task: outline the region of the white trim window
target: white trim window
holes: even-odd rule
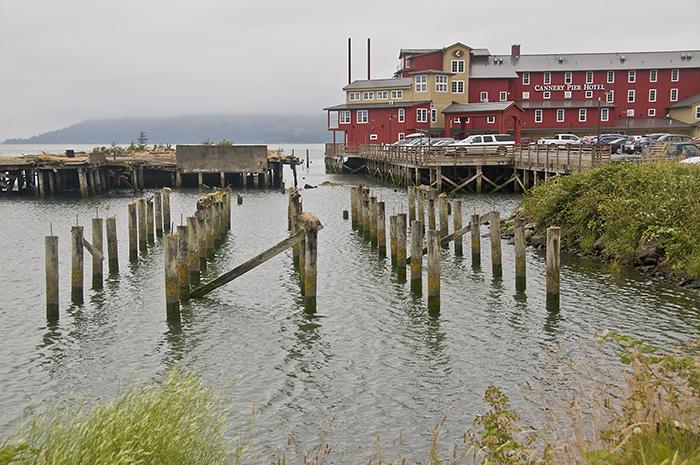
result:
[[[448,90],[448,79],[447,75],[436,75],[435,78],[435,91],[438,93],[446,93]]]
[[[398,100],[403,98],[403,91],[401,90],[392,90],[391,93],[391,99],[394,100]]]
[[[534,115],[534,122],[537,123],[542,123],[543,119],[543,110],[541,109],[536,109]]]
[[[557,109],[556,112],[556,121],[562,123],[560,122],[564,122],[565,118],[565,110],[563,109]]]
[[[348,96],[350,101],[355,101],[360,100],[360,93],[358,92],[349,92]]]
[[[606,92],[606,102],[609,103],[613,103],[614,101],[614,90],[610,90]]]
[[[376,134],[370,134],[369,139],[372,140],[378,140],[378,135]]]
[[[398,140],[404,140],[405,138],[405,133],[401,132],[402,133],[398,133]]]
[[[628,73],[628,83],[635,83],[636,81],[636,70],[629,70]]]
[[[656,102],[656,100],[657,94],[656,89],[649,89],[648,100],[651,103]]]
[[[494,124],[495,122],[495,116],[487,116],[487,124]]]
[[[363,100],[374,100],[374,92],[372,91],[365,91],[367,92],[363,92]]]
[[[658,71],[655,69],[651,69],[650,72],[649,77],[649,81],[650,83],[654,83],[657,82],[658,75]]]
[[[529,85],[530,83],[530,73],[528,72],[524,72],[522,75],[522,84],[525,85]]]
[[[530,92],[528,91],[523,91],[522,94],[522,99],[524,100],[528,100],[530,97]]]
[[[589,84],[593,83],[594,77],[594,73],[590,71],[587,71],[586,74],[586,83]]]
[[[580,108],[579,111],[579,122],[586,122],[587,118],[587,109],[585,108]]]
[[[601,108],[600,119],[603,122],[607,122],[609,119],[609,108]]]
[[[671,72],[671,82],[678,82],[679,80],[679,69],[672,69]]]
[[[351,112],[349,111],[341,111],[339,117],[339,123],[342,124],[350,124],[351,122]]]
[[[399,108],[397,118],[399,123],[404,123],[405,121],[405,109],[403,108]]]
[[[549,91],[544,91],[542,94],[542,98],[546,100],[551,98],[551,92]]]
[[[500,91],[499,94],[499,101],[504,102],[502,101],[507,101],[508,97],[508,92],[506,91]]]
[[[672,102],[676,102],[678,99],[678,89],[676,88],[674,88],[670,90],[670,101]]]
[[[357,110],[356,119],[356,123],[359,124],[367,124],[368,122],[368,110]]]
[[[607,83],[614,83],[615,81],[615,72],[613,71],[607,71]]]
[[[437,121],[437,109],[433,107],[432,106],[430,111],[431,117],[431,121],[432,123],[436,123]]]
[[[564,98],[567,99],[571,99],[572,97],[572,91],[564,91]]]
[[[651,108],[649,109],[648,110],[648,117],[654,117],[656,116],[656,112],[655,108]]]
[[[636,95],[636,91],[633,89],[629,89],[627,93],[627,102],[630,103],[634,103],[635,101]]]
[[[565,84],[571,84],[572,82],[572,72],[565,72],[564,79]]]
[[[549,72],[544,72],[543,75],[543,84],[551,84],[551,73]]]
[[[416,111],[416,122],[419,123],[427,123],[428,121],[428,109],[424,108],[418,108]]]
[[[481,91],[480,94],[480,102],[487,102],[489,101],[488,96],[488,92],[486,91]]]
[[[451,63],[451,72],[454,73],[464,73],[465,71],[465,61],[463,60],[452,60]]]
[[[377,91],[377,100],[388,100],[388,98],[389,94],[388,91]]]
[[[461,124],[461,119],[459,117],[455,117],[453,118],[452,119],[452,123],[455,124]]]
[[[592,99],[593,97],[593,91],[589,90],[590,91],[585,91],[585,98],[588,99]]]
[[[415,78],[415,91],[419,93],[422,93],[427,92],[427,75],[417,75]]]
[[[457,93],[461,94],[464,93],[464,87],[465,81],[463,80],[453,80],[451,84],[451,87],[452,93]]]
[[[699,105],[695,107],[695,119],[700,120],[700,105]]]

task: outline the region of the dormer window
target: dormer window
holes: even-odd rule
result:
[[[452,60],[451,63],[451,72],[454,73],[464,73],[465,71],[465,61],[463,60]]]
[[[356,101],[360,99],[360,93],[358,92],[350,92],[349,95],[349,100],[352,101]]]

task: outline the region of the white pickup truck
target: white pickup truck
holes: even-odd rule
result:
[[[577,144],[581,144],[581,140],[578,136],[571,134],[557,134],[551,137],[546,137],[538,139],[537,144],[548,145],[558,145]]]

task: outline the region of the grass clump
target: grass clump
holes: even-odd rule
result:
[[[623,264],[636,263],[638,248],[653,245],[663,252],[662,269],[673,276],[696,279],[700,278],[700,243],[698,236],[700,223],[700,167],[668,162],[639,163],[608,163],[585,173],[555,178],[534,188],[522,201],[522,213],[535,222],[540,230],[554,224],[562,227],[564,244],[577,246],[588,252],[598,252],[612,261]]]
[[[204,385],[197,375],[183,373],[178,367],[167,372],[161,382],[130,390],[104,405],[74,409],[64,409],[43,414],[36,418],[16,440],[0,446],[0,465],[21,464],[63,465],[80,463],[96,465],[167,464],[228,464],[230,449],[224,437],[227,427],[225,406],[208,386]]]

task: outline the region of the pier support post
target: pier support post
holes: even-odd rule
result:
[[[78,173],[80,193],[82,198],[87,198],[89,195],[87,177],[86,173],[84,169],[78,169],[77,172]]]
[[[452,203],[453,223],[453,228],[455,232],[456,232],[462,229],[462,207],[461,200],[454,199]],[[454,250],[455,256],[461,257],[463,254],[463,237],[464,236],[460,235],[454,239]]]
[[[315,312],[317,305],[317,238],[318,232],[316,228],[309,226],[306,230],[305,244],[304,277],[304,301],[306,311]]]
[[[561,231],[559,227],[552,226],[547,229],[546,256],[546,308],[553,310],[558,309],[560,304],[560,247]]]
[[[154,204],[153,200],[149,198],[146,202],[147,208],[147,240],[149,244],[155,244],[154,229],[154,225],[155,221],[154,216]]]
[[[427,263],[428,269],[428,309],[432,312],[440,312],[440,284],[441,279],[440,260],[440,239],[438,234],[434,230],[429,230],[427,235],[428,255]]]
[[[72,226],[71,229],[72,256],[71,263],[71,301],[76,304],[83,304],[83,269],[84,265],[83,238],[83,226]]]
[[[178,247],[177,256],[178,286],[179,286],[179,297],[181,301],[185,301],[189,299],[190,293],[190,280],[189,263],[188,240],[188,227],[185,225],[178,225],[177,230]]]
[[[371,247],[377,247],[377,198],[373,196],[369,198],[369,210],[370,232],[370,243]]]
[[[118,248],[116,221],[116,217],[107,217],[106,222],[107,250],[108,254],[108,269],[110,274],[117,274],[119,271]]]
[[[144,255],[147,250],[147,238],[146,199],[142,198],[138,200],[138,233],[139,251]]]
[[[171,189],[166,187],[162,189],[162,197],[163,219],[163,229],[164,233],[169,234],[171,231],[171,226],[170,203],[170,197]]]
[[[362,223],[362,228],[363,236],[366,240],[370,240],[370,202],[367,192],[363,193],[362,206],[362,212],[363,216]]]
[[[518,217],[515,221],[514,233],[515,235],[515,286],[517,291],[524,291],[526,288],[526,244],[525,235],[524,220]]]
[[[397,273],[400,280],[404,281],[406,277],[406,252],[407,230],[407,216],[404,212],[397,215]]]
[[[410,267],[411,273],[410,277],[411,283],[411,291],[417,294],[422,294],[422,266],[423,244],[423,224],[419,221],[415,220],[411,222],[411,256]]]
[[[103,246],[103,239],[104,235],[103,228],[103,218],[92,218],[92,247],[101,254],[104,255]],[[103,259],[95,254],[92,254],[92,289],[99,290],[103,288]]]
[[[502,277],[502,255],[501,244],[500,221],[500,215],[498,211],[493,211],[490,215],[490,224],[489,228],[491,245],[492,271],[494,277]]]
[[[473,214],[471,217],[470,229],[471,237],[471,250],[472,266],[476,267],[480,266],[481,262],[481,248],[480,225],[480,216],[477,214]]]
[[[206,270],[207,264],[207,236],[206,229],[205,212],[200,210],[195,212],[195,216],[197,225],[196,231],[200,272]]]
[[[48,191],[49,195],[53,195],[52,196],[56,194],[56,189],[55,174],[53,170],[48,170],[47,169],[46,174],[48,177]]]
[[[391,262],[392,268],[396,268],[397,264],[397,216],[393,214],[390,218],[390,248]]]
[[[435,200],[434,191],[431,190],[429,194],[428,203],[428,229],[432,231],[436,231],[435,204]]]
[[[38,182],[39,194],[42,198],[46,196],[46,191],[45,172],[42,170],[37,170],[37,178]]]
[[[358,217],[358,200],[357,202],[358,196],[358,186],[351,186],[351,222],[353,230],[357,229]]]
[[[165,236],[164,247],[165,288],[166,306],[166,311],[167,319],[178,321],[180,318],[180,310],[177,260],[178,256],[178,237],[172,233]]]
[[[407,189],[408,203],[408,220],[410,225],[413,225],[413,221],[416,220],[416,191],[415,186],[408,185]]]
[[[203,186],[203,173],[199,172],[201,173],[197,173],[197,184],[199,189],[201,190]]]
[[[200,264],[198,248],[198,239],[197,230],[198,226],[196,217],[187,217],[187,247],[188,253],[187,258],[190,281],[193,284],[199,284],[200,280]]]
[[[94,171],[92,168],[87,168],[87,172],[86,172],[88,183],[88,189],[89,193],[93,195],[96,194],[95,184]]]
[[[162,197],[161,192],[154,193],[155,220],[155,232],[157,237],[160,238],[163,236],[163,218]]]
[[[182,186],[182,176],[180,171],[176,169],[175,174],[175,179],[174,186],[172,187],[181,188]]]
[[[132,262],[138,260],[138,234],[137,230],[138,226],[137,215],[137,201],[131,201],[128,206],[128,219],[129,241],[129,258]]]
[[[386,230],[385,207],[385,202],[377,202],[376,204],[377,216],[376,214],[377,239],[378,255],[383,258],[386,257]]]
[[[291,230],[292,234],[298,232],[298,216],[303,210],[301,195],[297,188],[291,188],[289,200],[290,202],[290,215]],[[293,260],[294,267],[301,272],[304,272],[300,268],[300,256],[303,250],[299,244],[292,246]]]
[[[482,191],[482,180],[483,174],[482,167],[483,166],[479,165],[476,168],[476,177],[477,175],[476,182],[476,193],[481,193]]]
[[[416,189],[417,195],[417,209],[416,220],[421,223],[421,224],[425,231],[425,192],[421,189]]]
[[[45,237],[45,263],[46,285],[46,317],[50,320],[57,320],[59,317],[59,274],[58,251],[58,236],[49,235]]]
[[[440,193],[438,197],[439,201],[439,210],[440,232],[440,238],[446,237],[449,233],[448,228],[448,210],[447,195],[444,193]],[[442,246],[448,248],[449,244],[447,243]]]

